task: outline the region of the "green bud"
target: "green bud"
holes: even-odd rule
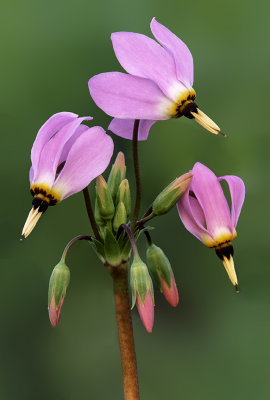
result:
[[[105,229],[105,239],[104,243],[105,257],[106,261],[112,266],[116,266],[120,264],[121,262],[121,253],[119,245],[116,239],[109,228],[107,226]]]
[[[131,197],[130,192],[129,183],[127,179],[123,179],[121,183],[118,190],[117,195],[116,204],[123,202],[125,206],[127,217],[128,218],[130,214],[131,210]]]
[[[65,263],[64,260],[60,260],[60,261],[55,267],[51,275],[49,283],[48,300],[49,306],[53,294],[54,292],[55,304],[57,308],[59,304],[62,297],[63,296],[65,296],[67,287],[68,287],[70,278],[70,273],[69,269]]]
[[[112,196],[113,200],[115,201],[119,186],[121,182],[125,177],[126,169],[125,162],[125,158],[123,152],[119,152],[115,161],[115,162],[112,167],[108,180],[108,186]]]
[[[171,265],[168,259],[161,248],[153,244],[151,244],[148,248],[146,253],[147,259],[147,263],[149,267],[151,274],[161,290],[162,290],[161,283],[161,278],[164,279],[168,286],[171,287],[171,276],[173,276]]]
[[[94,213],[95,219],[98,225],[101,226],[106,225],[106,221],[104,221],[100,214],[100,212],[98,204],[97,197],[95,203],[95,208]]]
[[[153,302],[154,304],[154,294],[152,281],[147,268],[146,264],[141,260],[139,256],[135,256],[130,271],[130,284],[132,300],[132,309],[136,303],[137,293],[140,298],[142,304],[144,304],[146,297],[148,291],[150,291]]]
[[[116,210],[113,222],[113,228],[116,233],[121,225],[126,223],[127,221],[127,215],[125,206],[123,202],[121,202],[123,201],[119,202],[116,208]]]
[[[105,180],[101,174],[97,178],[96,182],[97,204],[99,211],[100,218],[106,220],[110,220],[113,218],[115,209],[111,194],[107,184]]]
[[[153,204],[153,213],[156,215],[161,215],[167,213],[171,208],[175,206],[176,203],[180,198],[188,187],[191,182],[192,178],[192,173],[186,173],[172,182],[158,195]]]

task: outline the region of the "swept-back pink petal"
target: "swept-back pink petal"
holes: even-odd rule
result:
[[[180,218],[187,230],[201,241],[207,238],[211,241],[215,241],[204,227],[205,221],[202,209],[196,198],[190,196],[190,187],[180,199],[177,204],[177,207]]]
[[[82,133],[77,139],[70,150],[67,157],[66,162],[53,187],[57,192],[61,193],[62,199],[66,198],[73,194],[78,192],[85,188],[91,181],[99,175],[102,174],[109,164],[113,151],[114,145],[110,136],[106,134],[104,130],[99,126],[95,126]]]
[[[106,113],[111,116],[123,119],[140,119],[161,120],[170,119],[170,109],[174,106],[172,101],[166,97],[156,84],[150,80],[118,72],[101,73],[93,77],[89,81],[89,88],[91,96],[97,105]]]
[[[231,214],[233,226],[236,227],[238,220],[243,204],[245,196],[245,187],[244,183],[240,177],[228,175],[227,176],[223,176],[217,179],[220,180],[218,181],[224,180],[226,181],[229,187],[231,198]]]
[[[40,154],[44,146],[50,139],[54,135],[64,126],[78,117],[78,115],[73,113],[67,112],[61,112],[56,114],[55,114],[48,119],[43,125],[40,129],[37,135],[32,147],[31,154],[32,167],[35,172],[39,162]]]
[[[110,130],[115,134],[123,138],[132,140],[133,134],[134,120],[128,119],[124,119],[114,118],[108,127],[109,131]],[[140,141],[142,141],[147,140],[150,129],[152,126],[156,121],[152,120],[140,120],[139,126],[138,139]]]
[[[53,327],[56,327],[59,321],[61,313],[61,309],[64,301],[64,297],[63,295],[56,310],[55,298],[53,293],[49,307],[49,318],[51,323]]]
[[[148,333],[151,333],[152,331],[154,320],[154,306],[151,294],[149,290],[148,291],[145,300],[144,304],[143,305],[140,298],[137,294],[137,300],[136,302],[138,311],[142,322],[146,329]]]
[[[33,183],[38,182],[42,182],[46,183],[51,188],[54,182],[57,168],[59,164],[60,157],[64,147],[67,142],[72,136],[76,131],[80,124],[84,120],[89,120],[93,117],[82,117],[78,118],[67,124],[50,139],[44,146],[41,152],[38,166],[37,170],[34,170],[34,174]]]
[[[230,210],[221,186],[217,177],[211,170],[202,164],[197,162],[192,169],[193,177],[190,188],[190,190],[194,192],[197,199],[202,209],[205,218],[207,231],[214,239],[226,230],[233,234],[234,228],[231,217]]]
[[[71,137],[65,144],[60,157],[58,164],[59,165],[66,160],[68,153],[75,142],[80,135],[85,131],[89,129],[89,127],[85,125],[81,124],[76,130],[74,134]]]
[[[179,82],[177,78],[175,64],[173,56],[155,41],[147,36],[141,34],[130,32],[116,32],[111,35],[114,51],[118,60],[124,69],[129,73],[133,75],[149,79],[155,82],[166,96],[176,102],[180,93],[186,90],[186,87]]]
[[[162,291],[164,296],[168,302],[171,306],[175,307],[178,305],[179,301],[179,297],[177,287],[173,275],[171,278],[171,287],[169,287],[165,280],[161,277],[161,281]]]
[[[193,60],[192,55],[190,51],[183,41],[178,38],[177,36],[164,26],[158,22],[153,18],[150,25],[153,34],[160,44],[173,55],[175,62],[176,69],[176,73],[178,78],[184,85],[193,86]]]

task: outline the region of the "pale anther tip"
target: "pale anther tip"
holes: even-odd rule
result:
[[[23,233],[20,238],[20,242],[21,242],[25,239],[25,235]]]
[[[233,285],[235,286],[236,293],[239,293],[239,288],[237,284]]]

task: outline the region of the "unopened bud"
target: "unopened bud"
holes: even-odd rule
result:
[[[127,215],[125,206],[123,202],[121,202],[123,201],[119,202],[116,208],[116,210],[113,222],[113,228],[116,233],[121,225],[126,223],[127,221]]]
[[[104,219],[105,220],[110,220],[113,218],[115,209],[111,194],[107,184],[105,180],[101,174],[97,178],[96,183],[97,203],[99,211],[100,217]]]
[[[153,204],[153,213],[156,215],[161,215],[166,213],[173,207],[174,207],[177,202],[183,194],[188,187],[191,182],[192,178],[192,173],[187,173],[174,180],[172,183],[171,183],[158,195]]]
[[[48,308],[50,321],[53,327],[56,327],[60,318],[61,310],[63,304],[70,278],[70,272],[64,261],[65,260],[61,260],[55,267],[51,275],[49,283],[48,300]]]
[[[108,180],[108,186],[112,196],[113,200],[115,201],[119,186],[121,182],[125,177],[126,169],[125,162],[125,158],[123,152],[119,152],[115,161],[115,162],[112,167]]]
[[[130,274],[130,283],[132,299],[132,309],[136,303],[141,320],[147,332],[151,333],[154,321],[154,294],[152,281],[147,268],[146,264],[137,256],[136,256],[131,267]]]
[[[97,198],[96,199],[95,204],[95,208],[94,213],[95,219],[98,225],[101,226],[106,225],[106,221],[101,217],[99,208]]]
[[[126,210],[127,217],[129,217],[131,210],[131,199],[129,183],[127,179],[123,179],[121,183],[118,190],[117,195],[116,203],[119,204],[117,203],[123,202],[125,206]]]
[[[147,262],[152,275],[160,289],[166,299],[172,306],[176,307],[179,301],[179,297],[171,265],[168,259],[162,250],[162,249],[152,243],[148,248],[147,253]]]

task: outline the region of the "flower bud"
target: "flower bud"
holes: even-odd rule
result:
[[[177,202],[188,187],[191,182],[192,178],[192,173],[186,173],[173,181],[158,195],[153,204],[153,213],[156,215],[161,215],[167,213]]]
[[[127,217],[129,217],[131,210],[131,199],[129,183],[127,179],[123,179],[120,185],[117,193],[116,204],[123,202],[125,206]]]
[[[101,174],[97,178],[96,182],[97,204],[99,211],[100,217],[104,219],[105,220],[110,220],[113,218],[115,209],[111,194],[107,184],[105,180]]]
[[[122,202],[123,201],[119,202],[116,208],[116,210],[113,222],[113,227],[115,232],[117,232],[120,226],[121,225],[126,223],[127,221],[127,215],[124,203]]]
[[[156,282],[167,301],[174,307],[178,306],[179,297],[172,269],[169,261],[162,249],[153,244],[148,247],[147,254],[147,262],[151,273]]]
[[[94,213],[95,219],[97,223],[99,226],[103,226],[106,225],[106,221],[104,221],[100,214],[100,210],[99,209],[97,198],[96,199],[95,204],[95,208]]]
[[[70,278],[70,272],[63,259],[55,266],[51,275],[49,283],[48,300],[48,308],[50,321],[53,327],[56,327],[60,318],[61,310],[63,304]]]
[[[137,308],[142,322],[147,332],[151,333],[154,321],[154,299],[153,284],[146,265],[138,256],[136,256],[131,267],[130,274],[130,283],[132,299],[132,309],[136,302]]]
[[[121,262],[122,258],[121,257],[121,253],[119,245],[116,239],[110,229],[106,227],[105,230],[105,239],[104,244],[105,258],[108,264],[112,266],[118,266]]]
[[[112,197],[115,202],[118,189],[121,182],[125,177],[126,169],[125,162],[125,158],[123,152],[119,152],[115,161],[115,162],[112,167],[108,180],[108,186],[112,196]]]

